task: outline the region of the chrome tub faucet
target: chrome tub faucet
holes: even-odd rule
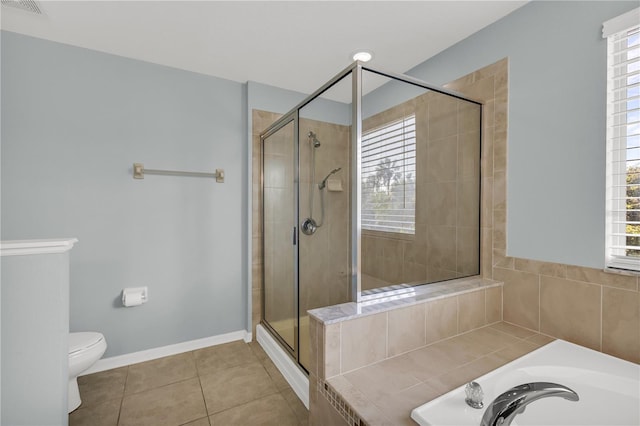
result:
[[[544,382],[534,382],[516,386],[508,390],[500,395],[489,405],[484,414],[481,422],[481,426],[506,426],[510,425],[516,415],[523,412],[528,404],[540,399],[550,397],[560,397],[572,401],[578,401],[579,397],[577,393],[565,386],[554,383]]]

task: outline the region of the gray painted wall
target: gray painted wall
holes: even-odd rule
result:
[[[78,237],[71,262],[70,331],[95,330],[105,334],[108,345],[106,357],[247,329],[246,247],[246,159],[246,90],[242,84],[2,31],[2,52],[1,239]],[[148,176],[143,180],[132,179],[132,162],[143,162],[147,168],[196,171],[226,170],[225,184],[218,184],[212,179],[162,176]],[[149,302],[139,307],[122,308],[119,300],[123,287],[149,286]]]
[[[490,26],[409,71],[409,75],[440,85],[508,56],[510,61],[509,82],[508,203],[507,254],[512,256],[598,268],[604,267],[606,62],[606,42],[601,36],[602,22],[638,6],[638,1],[624,2],[544,2],[536,1],[530,3]]]

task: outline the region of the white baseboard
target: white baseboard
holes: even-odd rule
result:
[[[211,346],[227,343],[234,341],[241,340],[249,343],[252,339],[252,333],[242,330],[233,332],[189,341],[161,347],[145,350],[98,360],[94,365],[80,375],[85,375],[147,361],[178,354]]]
[[[308,377],[288,355],[265,329],[261,325],[257,325],[256,330],[256,336],[258,342],[282,374],[307,409],[309,408],[309,384]]]

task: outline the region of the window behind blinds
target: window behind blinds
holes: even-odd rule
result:
[[[608,35],[607,138],[607,220],[606,267],[640,271],[640,26],[636,20],[635,26]]]
[[[362,144],[362,229],[409,234],[415,234],[415,194],[416,162],[416,141],[415,114],[363,133]]]

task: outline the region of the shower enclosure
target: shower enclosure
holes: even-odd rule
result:
[[[355,62],[261,133],[262,157],[262,252],[263,260],[262,323],[299,364],[306,369],[309,361],[308,310],[352,301],[361,302],[394,294],[409,293],[418,285],[480,274],[480,168],[482,108],[480,103],[455,93],[406,76],[380,71]]]

